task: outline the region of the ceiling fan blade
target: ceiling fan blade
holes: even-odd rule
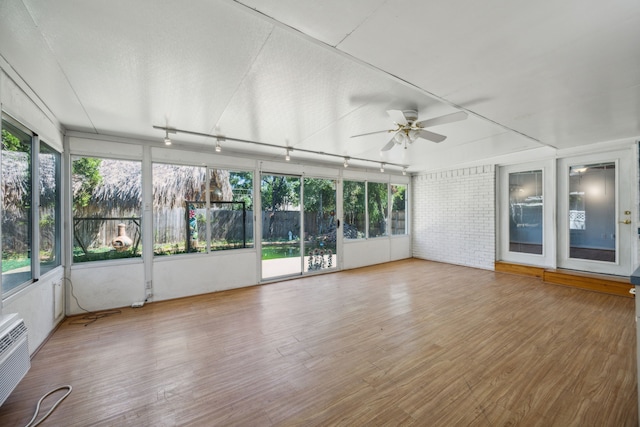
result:
[[[408,122],[403,112],[399,110],[387,110],[387,113],[396,124],[401,125],[406,125],[409,123]]]
[[[444,141],[447,137],[443,135],[432,132],[422,129],[421,129],[416,132],[418,137],[434,142],[438,143]]]
[[[366,133],[359,134],[355,135],[353,135],[349,138],[352,138],[364,136],[371,135],[375,134],[392,132],[392,130],[383,130],[381,131],[377,131]]]
[[[386,145],[382,147],[380,151],[388,151],[396,144],[395,139],[395,135]]]
[[[434,118],[421,121],[415,123],[415,125],[422,128],[445,124],[463,120],[468,117],[468,113],[462,111],[457,112],[453,113]]]

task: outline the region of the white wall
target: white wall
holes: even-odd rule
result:
[[[472,167],[417,175],[412,178],[412,220],[413,238],[412,249],[414,257],[485,269],[494,270],[495,250],[495,167],[491,165]]]
[[[139,259],[120,260],[84,263],[72,265],[70,269],[70,276],[67,282],[67,315],[81,314],[87,311],[95,311],[128,306],[135,302],[145,301],[145,283],[143,263]]]
[[[390,252],[390,239],[387,237],[378,237],[380,238],[362,239],[349,241],[345,241],[343,252],[343,269],[350,269],[387,262],[391,261]]]
[[[350,269],[404,259],[411,258],[411,240],[410,235],[401,236],[381,237],[368,239],[352,240],[346,240],[343,249],[343,269]]]
[[[390,261],[395,261],[412,257],[411,246],[411,235],[403,235],[401,236],[392,236],[390,239]]]
[[[153,295],[148,301],[158,301],[183,297],[254,285],[259,282],[257,275],[257,258],[255,249],[223,251],[208,254],[189,254],[157,257],[153,258],[151,280]],[[70,281],[68,280],[69,293],[67,315],[80,314],[85,310],[96,311],[129,306],[135,302],[144,302],[146,297],[144,266],[141,259],[133,260],[103,261],[72,265]]]
[[[56,288],[62,290],[63,270],[61,267],[48,273],[35,283],[4,300],[2,304],[2,314],[17,313],[24,321],[28,331],[29,351],[31,355],[46,339],[49,335],[64,318],[64,312],[56,317],[56,303],[63,305],[63,301],[56,300]],[[57,298],[64,299],[62,291],[58,293]]]
[[[154,260],[153,269],[153,277],[154,301],[183,297],[254,285],[258,283],[257,270],[258,257],[255,250],[244,250],[222,251],[210,254],[202,254],[159,257]]]

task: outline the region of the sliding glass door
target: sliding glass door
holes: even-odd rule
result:
[[[337,268],[337,229],[339,225],[336,214],[336,181],[328,179],[272,174],[262,174],[261,179],[262,228],[261,249],[261,280],[268,280],[299,275]]]
[[[311,272],[336,268],[337,256],[337,235],[336,231],[338,225],[336,215],[336,182],[330,179],[310,178],[304,178],[303,192],[304,222],[303,256],[304,260],[303,272]]]
[[[261,262],[262,280],[302,274],[301,245],[302,216],[301,211],[301,177],[294,176],[263,174],[261,178],[262,232],[261,249]]]

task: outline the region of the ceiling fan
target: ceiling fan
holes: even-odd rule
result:
[[[418,112],[415,110],[387,110],[387,114],[391,117],[396,127],[393,129],[371,132],[351,136],[351,138],[381,133],[395,133],[392,139],[386,145],[381,148],[381,151],[388,151],[396,144],[400,145],[404,144],[405,148],[419,138],[425,139],[437,143],[444,141],[447,137],[424,129],[428,127],[460,121],[466,119],[468,115],[465,111],[461,111],[441,116],[435,118],[418,121]]]

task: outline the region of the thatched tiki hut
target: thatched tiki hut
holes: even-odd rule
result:
[[[97,167],[99,178],[92,189],[90,199],[85,205],[76,204],[74,208],[75,230],[75,241],[86,253],[91,247],[108,246],[118,232],[117,225],[126,218],[133,218],[127,223],[127,233],[135,241],[140,232],[137,224],[140,224],[142,188],[141,181],[141,163],[136,161],[102,159]],[[205,202],[206,182],[206,168],[155,163],[153,167],[153,195],[155,242],[172,241],[184,241],[186,231],[184,225],[185,205],[187,201]],[[228,171],[220,170],[213,170],[210,177],[210,200],[231,200],[233,196]],[[85,188],[90,177],[74,173],[72,180],[74,199]],[[89,218],[78,222],[77,218]]]
[[[199,212],[204,212],[206,199],[206,168],[165,164],[154,164],[153,168],[154,184],[154,240],[157,244],[182,243],[187,240],[186,214],[189,204]],[[233,200],[233,193],[230,181],[230,173],[226,170],[210,170],[209,184],[210,202]],[[197,216],[197,233],[200,241],[204,241],[206,224],[203,213]]]
[[[31,204],[30,171],[30,165],[29,154],[25,152],[2,150],[2,211],[3,253],[10,253],[16,255],[26,255],[29,249],[31,221],[30,208]]]
[[[75,168],[72,177],[72,188],[74,199],[73,213],[74,221],[74,244],[79,246],[85,254],[96,248],[110,246],[111,241],[117,236],[117,225],[126,218],[135,218],[140,225],[141,207],[141,162],[106,159],[76,158],[74,164],[87,160],[94,161],[97,169],[89,172],[79,173]],[[139,239],[140,231],[135,223],[131,221],[126,221],[129,234],[133,237]],[[81,197],[83,193],[87,194],[85,200]]]
[[[30,157],[28,152],[20,151],[2,150],[2,215],[3,247],[4,253],[19,256],[28,256],[31,227]],[[56,176],[57,170],[57,158],[53,155],[41,152],[38,165],[39,175],[39,202],[40,224],[40,243],[41,261],[54,256],[53,249],[54,242],[57,190]]]

